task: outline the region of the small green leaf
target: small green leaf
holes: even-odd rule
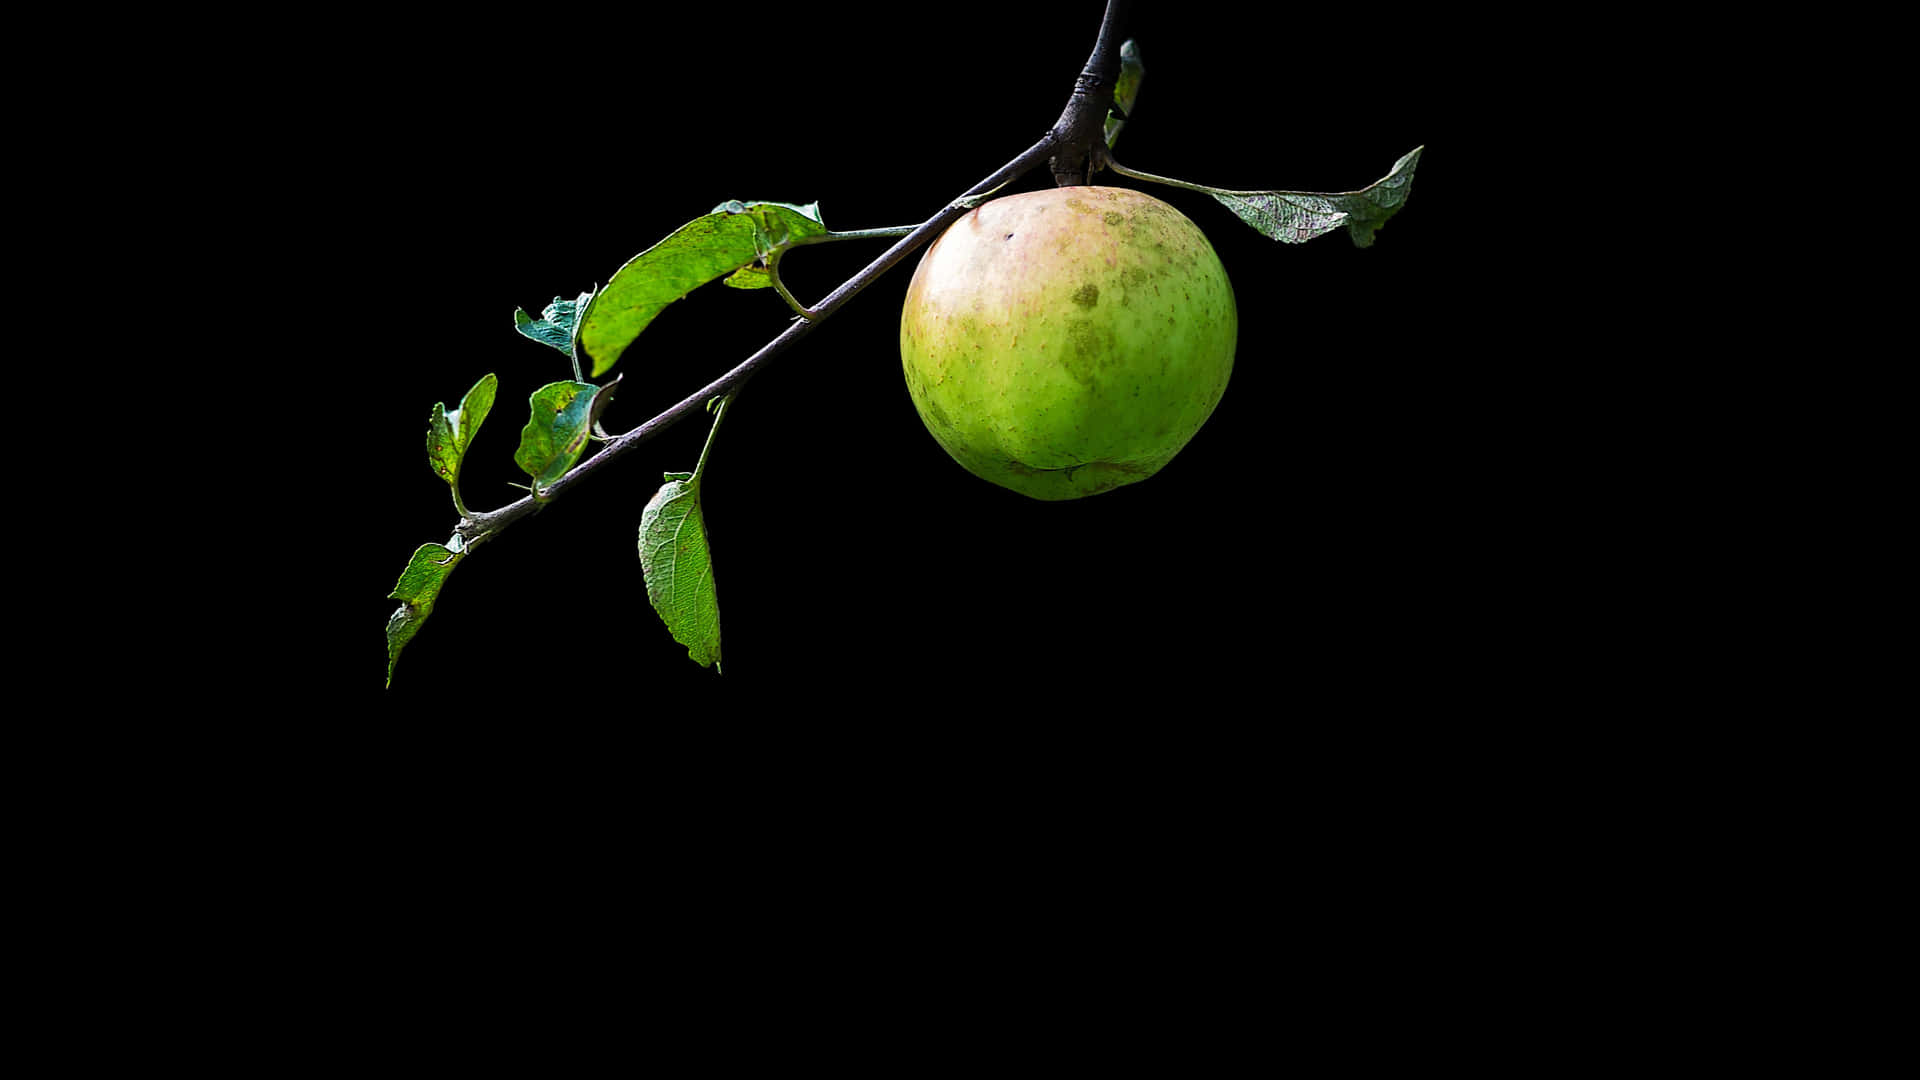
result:
[[[579,345],[592,362],[591,374],[596,377],[611,369],[635,338],[667,306],[702,285],[761,260],[801,238],[827,234],[816,204],[728,201],[702,217],[694,219],[625,264],[590,302],[580,323]]]
[[[690,658],[705,668],[720,662],[720,627],[712,561],[700,505],[700,483],[694,473],[667,474],[666,482],[644,507],[637,544],[649,599],[675,640],[687,647]]]
[[[748,289],[772,288],[772,275],[767,267],[755,264],[742,267],[724,280],[724,284],[735,288]]]
[[[1109,148],[1113,147],[1136,102],[1144,75],[1143,59],[1137,43],[1130,39],[1121,46],[1121,65],[1114,92],[1115,110],[1109,113],[1104,125],[1105,142]]]
[[[450,485],[456,510],[463,518],[467,515],[459,489],[460,470],[468,448],[494,402],[497,389],[497,377],[490,373],[482,378],[463,398],[459,409],[451,411],[445,409],[444,403],[436,403],[431,413],[427,441],[429,466]]]
[[[582,382],[566,381],[551,383],[536,390],[529,398],[530,419],[522,432],[519,446],[514,456],[515,463],[533,478],[533,489],[536,499],[542,497],[542,489],[560,478],[576,463],[587,446],[593,426],[609,402],[618,383],[618,379],[604,387]]]
[[[1373,233],[1405,203],[1423,146],[1400,158],[1386,177],[1361,190],[1342,193],[1318,193],[1277,191],[1247,192],[1205,189],[1260,233],[1281,242],[1302,243],[1345,225],[1356,247],[1368,247],[1373,241]]]
[[[403,605],[390,616],[386,631],[389,661],[386,685],[390,687],[395,666],[401,651],[414,637],[431,613],[440,591],[451,571],[464,556],[464,552],[436,543],[423,545],[415,551],[389,598],[401,600]]]
[[[590,300],[592,293],[588,291],[572,301],[557,297],[543,310],[541,319],[535,320],[522,309],[515,309],[515,329],[526,337],[571,356],[574,332],[580,309]]]

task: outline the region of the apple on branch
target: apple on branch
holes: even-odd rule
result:
[[[959,464],[986,480],[1038,499],[1061,500],[1091,495],[1145,479],[1166,465],[1201,428],[1225,393],[1235,352],[1238,313],[1226,271],[1202,231],[1173,206],[1131,189],[1073,186],[1008,196],[989,202],[956,221],[926,253],[909,286],[901,323],[901,350],[908,391],[928,431]]]

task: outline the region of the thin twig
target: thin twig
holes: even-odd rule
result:
[[[606,442],[598,452],[543,489],[540,500],[530,495],[496,510],[464,516],[456,531],[470,546],[524,518],[695,411],[716,396],[738,388],[762,366],[807,335],[853,297],[978,204],[979,197],[1003,187],[1054,156],[1088,155],[1091,139],[1101,133],[1118,61],[1119,27],[1131,0],[1109,0],[1098,38],[1062,117],[1041,139],[899,239],[888,250],[825,297],[813,309],[813,319],[797,319],[771,341],[722,376],[637,427]]]
[[[473,514],[462,521],[456,530],[470,542],[496,532],[529,515],[634,448],[656,436],[715,397],[737,387],[764,364],[789,348],[869,285],[969,210],[959,203],[977,192],[992,190],[1038,166],[1055,148],[1053,133],[1045,137],[917,227],[816,305],[813,319],[796,321],[739,365],[651,419],[605,443],[601,450],[543,489],[543,498],[537,500],[530,495],[497,510]]]

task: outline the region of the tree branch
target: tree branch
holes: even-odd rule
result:
[[[1104,123],[1112,103],[1120,65],[1119,52],[1124,39],[1122,30],[1131,8],[1131,0],[1109,0],[1096,44],[1054,129],[1059,144],[1049,165],[1057,186],[1073,186],[1091,183],[1091,178],[1105,163]]]
[[[1104,148],[1103,129],[1119,67],[1120,25],[1132,0],[1110,0],[1093,50],[1058,121],[1041,139],[941,209],[815,305],[813,319],[797,319],[775,338],[725,374],[639,426],[615,438],[542,491],[539,500],[530,495],[498,509],[464,516],[455,531],[470,547],[522,519],[702,407],[710,399],[738,388],[763,365],[795,344],[848,301],[975,206],[985,196],[1028,173],[1044,159],[1052,159],[1056,183],[1084,183],[1104,162],[1095,148]],[[1075,171],[1062,180],[1062,162]]]

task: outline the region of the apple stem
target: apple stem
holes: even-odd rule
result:
[[[1067,104],[1050,134],[1057,139],[1056,151],[1049,163],[1057,187],[1089,184],[1093,175],[1105,164],[1105,124],[1111,108],[1121,66],[1120,50],[1124,41],[1123,26],[1130,14],[1131,0],[1109,0],[1094,48],[1075,84]]]

